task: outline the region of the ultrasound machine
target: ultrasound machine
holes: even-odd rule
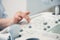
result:
[[[48,9],[49,8],[53,6],[55,6],[55,12],[42,12],[40,13],[39,11],[32,15],[30,15],[31,19],[31,21],[32,22],[28,23],[23,19],[19,24],[13,24],[11,25],[7,28],[0,32],[0,39],[3,40],[60,40],[60,9],[59,4],[60,6],[60,0],[41,0],[41,2],[47,5],[49,5]],[[38,1],[39,0],[37,0],[37,1]],[[28,10],[29,10],[29,9],[28,8]],[[2,35],[3,35],[3,36],[2,37]]]

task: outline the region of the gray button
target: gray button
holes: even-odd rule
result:
[[[58,23],[58,21],[55,21],[55,23]]]
[[[30,28],[32,28],[31,24],[29,27]]]
[[[44,22],[46,23],[42,23],[45,25],[47,25],[47,22]]]
[[[21,29],[20,32],[23,32],[23,29]]]
[[[50,28],[50,26],[47,26],[47,28]]]
[[[52,15],[55,15],[55,13],[52,13]]]
[[[44,28],[45,31],[48,29]]]
[[[58,20],[59,22],[60,20],[60,19]]]

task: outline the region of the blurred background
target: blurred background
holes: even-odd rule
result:
[[[54,12],[55,6],[56,5],[58,4],[56,3],[60,4],[60,1],[59,3],[60,0],[59,0],[58,1],[58,2],[55,0],[3,0],[2,2],[5,8],[6,12],[8,15],[8,17],[13,17],[14,14],[18,11],[26,11],[27,10],[31,12],[31,15],[36,14],[39,12],[43,12],[47,11],[50,12]]]

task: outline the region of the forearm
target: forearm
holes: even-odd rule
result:
[[[13,20],[12,19],[4,18],[0,18],[0,26],[5,27],[9,26],[9,25],[13,24]]]

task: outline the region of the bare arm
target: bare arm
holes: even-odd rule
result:
[[[17,12],[14,17],[10,19],[8,18],[0,18],[0,26],[5,27],[9,26],[9,25],[17,23],[23,19],[24,18],[28,21],[26,22],[30,22],[30,17],[28,16],[29,14],[29,12]]]
[[[4,18],[0,18],[0,26],[5,27],[9,26],[9,25],[13,24],[13,20],[12,19]]]

